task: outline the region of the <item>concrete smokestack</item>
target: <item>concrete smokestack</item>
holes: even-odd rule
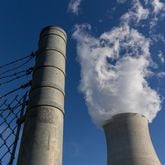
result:
[[[148,123],[147,119],[143,116],[139,114],[129,113],[123,113],[125,114],[120,114],[113,117],[108,123],[104,125],[104,129],[106,137],[107,147],[107,165],[160,165],[160,162],[156,154],[153,146],[151,140],[148,127]]]
[[[28,107],[26,115],[24,128],[20,150],[17,165],[62,165],[62,152],[63,130],[64,104],[64,96],[65,74],[65,61],[66,39],[66,33],[60,28],[52,26],[44,28],[40,35],[39,45],[39,49],[37,52],[36,62],[34,71],[33,75],[32,86],[30,93]]]

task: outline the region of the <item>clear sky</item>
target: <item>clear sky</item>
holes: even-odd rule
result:
[[[0,64],[3,64],[18,58],[25,56],[33,51],[37,50],[38,40],[40,31],[46,26],[51,25],[56,25],[61,27],[67,32],[68,38],[67,51],[66,86],[65,109],[64,143],[63,158],[63,165],[102,165],[106,164],[106,148],[104,136],[102,129],[97,127],[92,120],[88,112],[88,107],[90,110],[90,103],[85,101],[85,95],[86,89],[83,94],[79,87],[81,79],[81,68],[79,63],[81,55],[79,49],[77,52],[77,44],[85,42],[84,40],[79,38],[83,35],[87,42],[92,41],[101,42],[102,38],[99,37],[104,33],[107,34],[112,34],[112,29],[118,28],[127,25],[131,28],[136,29],[137,33],[135,34],[142,34],[146,42],[150,42],[149,50],[150,54],[149,56],[152,61],[152,66],[150,66],[151,75],[147,79],[147,84],[160,95],[162,100],[165,95],[165,89],[164,85],[165,79],[165,20],[165,8],[164,6],[165,0],[160,1],[158,0],[110,0],[81,0],[74,1],[64,0],[17,0],[13,1],[9,0],[2,0],[0,3],[0,58],[1,56]],[[165,164],[165,135],[164,131],[165,119],[165,104],[163,100],[160,106],[162,106],[161,110],[150,125],[151,136],[158,155],[163,165]],[[107,47],[108,45],[101,47],[94,44],[90,47],[99,48]],[[124,18],[122,16],[127,13]],[[90,26],[92,30],[88,30]],[[78,35],[74,33],[78,31]],[[77,28],[74,27],[78,24]]]

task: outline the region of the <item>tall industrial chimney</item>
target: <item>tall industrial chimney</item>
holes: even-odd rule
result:
[[[151,140],[148,127],[148,123],[147,119],[143,116],[139,114],[129,113],[122,113],[124,114],[119,114],[113,117],[108,123],[103,126],[105,132],[107,145],[107,165],[160,165],[160,162],[156,154],[153,146]]]
[[[33,74],[32,86],[29,97],[29,101],[27,111],[25,118],[25,122],[21,145],[20,147],[19,156],[17,164],[20,165],[62,165],[62,152],[63,130],[64,104],[64,96],[65,74],[65,60],[66,38],[66,33],[59,27],[50,26],[43,29],[40,35],[39,46],[39,50],[37,51],[35,68]]]

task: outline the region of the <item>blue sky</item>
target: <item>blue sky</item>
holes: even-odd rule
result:
[[[7,0],[1,1],[0,10],[0,20],[1,24],[0,29],[0,45],[1,59],[0,63],[3,64],[26,55],[37,49],[39,34],[42,28],[49,25],[55,25],[60,26],[66,31],[68,36],[67,53],[66,86],[65,109],[64,143],[63,165],[99,165],[106,164],[106,148],[104,136],[102,129],[96,126],[88,113],[88,109],[92,109],[87,99],[85,102],[86,90],[82,92],[79,86],[82,79],[82,74],[80,65],[82,61],[79,54],[78,47],[79,43],[83,44],[85,40],[80,40],[81,34],[89,41],[100,42],[102,34],[108,32],[111,34],[112,30],[119,27],[123,27],[124,23],[144,36],[145,41],[150,41],[150,45],[149,49],[150,53],[150,57],[155,63],[148,69],[153,72],[147,79],[146,77],[148,85],[158,93],[161,97],[165,96],[164,78],[165,66],[164,60],[165,52],[165,31],[164,29],[165,23],[163,14],[165,10],[160,4],[156,4],[160,1],[154,0],[151,2],[157,2],[152,4],[144,0],[136,0],[133,2],[141,2],[142,6],[150,11],[139,9],[137,13],[136,9],[140,6],[133,8],[132,1],[126,0],[111,1],[107,0],[87,1],[88,0],[77,1],[79,6],[72,9],[74,3],[68,8],[70,1],[68,0],[40,0],[32,1],[18,0],[12,1]],[[150,130],[154,145],[162,163],[165,164],[165,141],[164,143],[165,136],[164,132],[165,116],[164,102],[163,101],[161,110],[150,125]],[[121,18],[126,12],[128,17],[121,19]],[[91,45],[91,47],[96,47],[97,45]],[[163,0],[160,2],[165,3],[165,1]],[[102,49],[99,45],[97,48]],[[75,25],[79,25],[76,29]],[[74,32],[79,32],[78,35]],[[132,15],[136,13],[138,15]]]

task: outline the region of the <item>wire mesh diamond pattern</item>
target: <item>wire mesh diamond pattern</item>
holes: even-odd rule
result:
[[[13,165],[18,155],[18,151],[17,149],[19,145],[20,141],[21,126],[23,119],[24,114],[26,105],[26,100],[27,94],[23,95],[25,96],[20,97],[17,95],[12,99],[10,101],[4,100],[2,101],[1,99],[0,110],[0,165]]]

